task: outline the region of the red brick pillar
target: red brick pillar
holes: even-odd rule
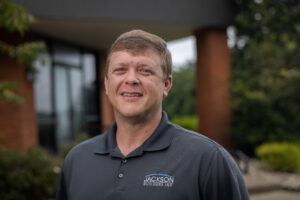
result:
[[[231,71],[230,60],[230,52],[227,43],[227,39],[226,28],[203,28],[205,29],[200,29],[195,32],[197,47],[196,95],[197,113],[199,120],[199,132],[205,135],[219,143],[229,150],[232,146],[232,139],[230,131],[231,114],[230,103],[230,75]]]
[[[0,82],[5,81],[13,81],[19,83],[19,88],[17,89],[17,93],[22,96],[24,100],[23,104],[18,105],[18,104],[10,102],[0,102],[0,144],[4,146],[9,149],[14,149],[24,151],[28,150],[31,146],[37,145],[38,141],[37,123],[36,114],[34,106],[33,86],[31,82],[27,80],[26,76],[25,67],[20,64],[14,59],[12,59],[5,55],[0,54]]]
[[[106,132],[108,128],[112,123],[114,120],[114,115],[112,106],[109,101],[107,95],[105,94],[104,79],[104,71],[106,63],[106,53],[102,52],[100,52],[99,57],[99,76],[100,83],[99,81],[100,87],[99,85],[100,90],[99,95],[100,93],[100,102],[101,124],[101,128],[102,132]]]

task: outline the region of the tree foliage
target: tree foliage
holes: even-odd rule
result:
[[[13,102],[19,103],[19,104],[23,102],[23,99],[13,91],[20,85],[16,82],[0,82],[0,101],[4,101]]]
[[[23,35],[24,35],[25,31],[28,30],[28,25],[33,22],[34,22],[34,17],[27,12],[24,8],[16,4],[11,0],[1,0],[0,3],[0,27],[4,27],[6,29],[10,32],[14,32],[16,31]]]
[[[184,66],[180,67],[178,71],[174,71],[173,74],[173,85],[170,91],[168,96],[163,102],[163,106],[164,110],[168,113],[169,118],[172,119],[178,117],[190,116],[194,116],[196,115],[195,104],[195,67],[194,63],[188,63]]]
[[[23,36],[28,29],[30,23],[34,22],[34,17],[27,12],[24,8],[16,4],[11,0],[0,0],[0,28],[4,28],[7,32],[16,32]],[[36,71],[35,67],[33,66],[33,62],[38,59],[38,52],[45,49],[44,43],[40,42],[28,42],[21,44],[16,45],[16,46],[9,44],[2,40],[0,40],[0,53],[6,54],[12,58],[16,58],[18,62],[24,65],[28,73],[35,73]],[[18,85],[12,82],[4,81],[0,83],[0,100],[13,101],[19,103],[21,102],[21,98],[14,90]]]
[[[242,1],[239,5],[239,12],[236,17],[235,25],[237,33],[237,41],[232,50],[233,62],[232,87],[232,92],[233,100],[232,104],[234,117],[233,122],[233,130],[235,141],[237,147],[252,155],[255,147],[265,142],[272,141],[300,141],[300,56],[300,1],[294,0],[270,0],[266,1],[260,0],[248,0]],[[247,45],[238,45],[243,43]]]

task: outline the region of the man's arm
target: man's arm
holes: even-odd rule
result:
[[[67,199],[67,194],[65,180],[63,170],[61,171],[63,172],[61,172],[57,188],[56,196],[56,200],[67,200],[68,198]]]

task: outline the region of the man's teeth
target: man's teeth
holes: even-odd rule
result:
[[[123,96],[130,97],[135,97],[142,96],[140,94],[136,93],[123,93]]]

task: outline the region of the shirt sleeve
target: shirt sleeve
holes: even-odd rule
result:
[[[220,147],[216,151],[212,152],[210,159],[210,163],[208,165],[206,176],[200,187],[201,195],[204,200],[222,200],[226,199],[235,200],[249,200],[249,195],[239,168],[236,163],[228,152],[224,149]]]
[[[56,196],[56,200],[68,200],[65,181],[64,174],[64,172],[62,171],[60,175],[58,184],[57,189]]]

